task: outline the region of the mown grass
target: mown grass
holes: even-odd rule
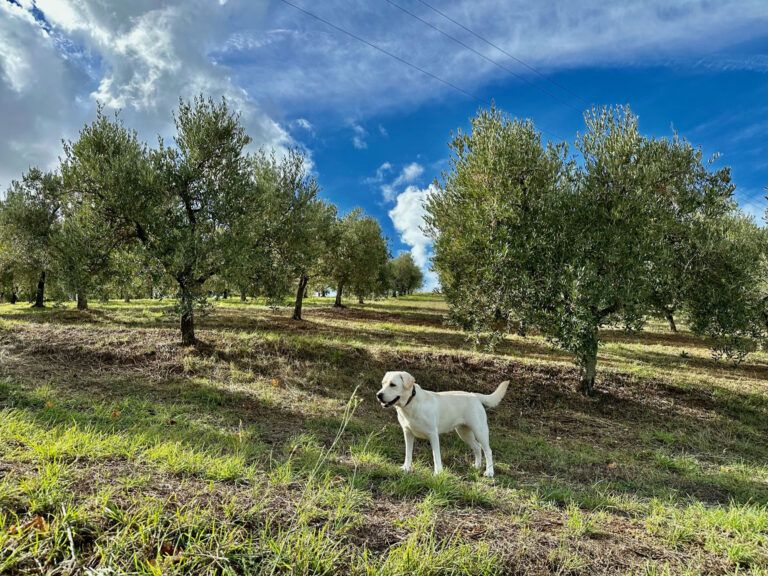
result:
[[[537,336],[507,338],[493,354],[476,350],[463,334],[444,323],[445,303],[429,294],[332,309],[328,299],[309,299],[303,323],[291,322],[289,308],[225,300],[199,322],[199,347],[180,348],[169,302],[145,301],[96,303],[85,313],[66,306],[37,311],[22,305],[0,305],[0,573],[277,574],[768,574],[768,355],[758,352],[739,367],[714,362],[705,343],[685,331],[672,335],[656,322],[642,334],[605,330],[596,399],[577,395],[576,373],[566,356]],[[506,377],[514,383],[501,406],[490,414],[497,478],[488,481],[471,468],[469,453],[456,437],[443,438],[444,474],[432,477],[428,446],[417,442],[415,472],[401,473],[402,437],[393,412],[381,410],[374,398],[383,371],[406,368],[427,388],[490,391]]]

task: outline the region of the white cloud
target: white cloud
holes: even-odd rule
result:
[[[403,243],[411,247],[410,251],[416,263],[422,270],[425,276],[425,290],[431,290],[439,284],[436,274],[430,270],[432,253],[431,249],[432,245],[430,240],[423,232],[425,209],[425,202],[428,195],[437,191],[434,185],[430,184],[427,188],[421,189],[415,186],[408,186],[405,191],[397,195],[395,207],[389,211],[389,216]]]
[[[413,182],[423,174],[424,170],[423,166],[416,162],[412,162],[404,167],[399,175],[392,184],[398,186],[404,184],[408,184]]]
[[[84,122],[92,118],[97,100],[112,109],[121,109],[124,122],[137,130],[142,138],[153,143],[158,133],[167,138],[172,134],[172,113],[181,97],[187,99],[201,93],[217,98],[225,96],[241,118],[256,147],[265,146],[281,154],[292,141],[286,130],[263,110],[247,92],[233,80],[231,69],[214,61],[207,53],[211,46],[224,44],[230,34],[229,26],[234,16],[242,18],[255,30],[262,26],[265,0],[232,7],[207,0],[195,0],[158,3],[153,0],[107,3],[97,0],[37,0],[35,6],[44,14],[45,22],[38,21],[28,9],[6,2],[0,2],[0,105],[4,119],[0,126],[0,187],[4,188],[31,165],[52,166],[60,152],[61,138],[74,138]]]
[[[384,183],[384,176],[385,172],[391,172],[393,167],[388,161],[377,169],[376,176],[366,180],[370,183],[378,183],[384,199],[387,203],[395,200],[397,194],[397,190],[404,185],[415,183],[424,172],[424,167],[417,162],[413,162],[404,166],[396,178],[390,182]]]
[[[365,149],[368,147],[367,143],[365,139],[367,135],[367,131],[362,126],[354,122],[350,125],[352,126],[353,134],[352,142],[355,149]]]
[[[694,66],[711,65],[764,69],[765,58],[740,58],[738,53],[719,57],[714,65],[709,55],[725,47],[763,37],[768,23],[768,3],[763,0],[688,0],[676,2],[661,0],[607,2],[599,0],[531,2],[527,0],[458,0],[440,5],[446,13],[510,53],[545,72],[582,66]],[[360,117],[392,108],[403,108],[457,94],[448,87],[286,5],[276,5],[270,22],[272,30],[293,30],[272,39],[267,30],[253,33],[253,49],[246,45],[239,54],[231,53],[227,57],[242,64],[238,75],[250,92],[278,99],[287,110],[304,110],[307,106],[333,114],[352,109]],[[302,4],[309,11],[470,92],[511,75],[386,3],[337,0]],[[477,50],[524,76],[531,71],[468,34],[424,6],[415,2],[411,9],[437,27],[468,42]],[[520,89],[549,98],[528,85]],[[285,54],[291,54],[291,66],[284,66]]]
[[[303,118],[298,118],[294,123],[294,125],[307,131],[312,132],[313,132],[313,127],[312,125],[307,119]]]
[[[79,87],[89,81],[87,75],[75,66],[72,59],[62,58],[54,38],[23,7],[0,1],[0,110],[3,116],[0,125],[0,193],[4,192],[11,180],[19,178],[32,165],[51,168],[59,152],[59,140],[66,135],[74,135],[84,116],[72,97]]]

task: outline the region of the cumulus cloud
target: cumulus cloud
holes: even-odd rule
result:
[[[120,109],[123,119],[145,139],[152,141],[158,133],[167,138],[172,134],[171,112],[177,107],[179,97],[190,98],[201,93],[216,98],[224,96],[239,113],[248,132],[254,140],[253,147],[265,146],[281,154],[292,141],[286,130],[259,106],[247,91],[233,81],[231,69],[215,62],[207,53],[211,46],[224,44],[230,36],[229,24],[235,15],[246,19],[253,28],[260,28],[267,2],[262,1],[234,6],[203,0],[195,0],[158,3],[152,0],[112,3],[95,0],[37,0],[33,5],[30,1],[18,4],[0,1],[0,107],[4,113],[4,121],[0,126],[0,183],[3,188],[31,164],[51,167],[60,151],[60,139],[75,137],[80,126],[93,115],[97,101],[112,109]]]
[[[385,201],[390,202],[394,201],[397,195],[397,190],[405,185],[414,183],[421,177],[424,172],[424,167],[417,162],[413,162],[404,166],[396,177],[390,182],[385,182],[386,176],[393,171],[393,167],[391,163],[385,162],[377,169],[375,177],[366,178],[366,182],[370,184],[378,184]]]
[[[38,23],[30,12],[19,5],[4,2],[0,4],[0,108],[2,115],[0,126],[0,188],[3,192],[12,179],[16,179],[31,166],[52,167],[59,149],[59,139],[66,134],[73,134],[85,116],[71,97],[79,86],[88,82],[88,76],[73,64],[73,60],[62,58],[54,37]]]
[[[398,186],[405,184],[412,183],[422,175],[424,171],[424,167],[416,162],[412,162],[404,167],[399,175],[393,183],[394,186]]]
[[[430,240],[424,233],[425,202],[429,194],[436,192],[436,187],[432,184],[423,189],[410,185],[401,193],[397,195],[396,204],[389,212],[389,216],[402,242],[410,247],[410,251],[416,263],[422,270],[425,276],[425,290],[431,290],[439,284],[436,274],[430,270],[432,253],[431,249],[432,245]]]

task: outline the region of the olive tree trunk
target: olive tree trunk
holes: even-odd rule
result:
[[[182,345],[188,346],[196,343],[194,327],[194,299],[191,292],[187,287],[182,285],[180,301],[181,306],[180,325],[182,341]]]
[[[588,396],[594,395],[594,389],[596,374],[598,343],[598,330],[596,326],[592,332],[589,339],[579,357],[580,375],[580,390],[583,395]]]
[[[33,307],[38,308],[44,308],[44,295],[46,276],[46,272],[43,270],[40,275],[38,280],[35,294],[35,298],[34,302]]]
[[[302,311],[303,299],[305,296],[306,289],[308,282],[309,278],[305,275],[301,275],[299,281],[296,297],[294,310],[292,318],[294,320],[302,320]]]
[[[87,295],[82,291],[77,291],[77,310],[88,310],[88,304]]]
[[[665,316],[669,324],[669,329],[670,327],[671,332],[676,333],[678,332],[674,318],[673,312],[668,310],[666,311],[665,312]]]
[[[343,308],[342,299],[343,285],[344,284],[340,283],[337,288],[335,300],[334,307]]]

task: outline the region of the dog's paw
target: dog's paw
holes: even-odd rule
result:
[[[411,472],[412,468],[413,467],[404,464],[404,465],[401,466],[400,469],[405,472]]]
[[[484,474],[485,477],[489,477],[490,478],[494,477],[494,470],[492,469],[490,470],[486,470]]]

